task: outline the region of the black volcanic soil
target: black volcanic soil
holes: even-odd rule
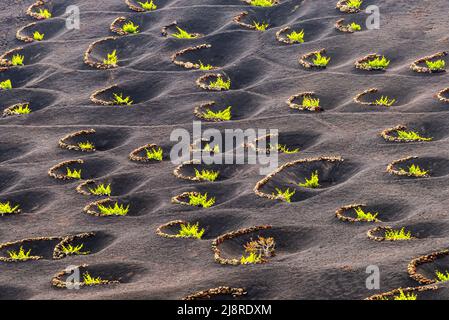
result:
[[[438,101],[434,95],[449,84],[447,73],[429,75],[413,73],[408,67],[416,59],[449,49],[447,0],[366,0],[363,5],[376,4],[381,9],[381,29],[352,34],[340,33],[333,26],[338,19],[363,21],[364,13],[346,15],[335,9],[336,0],[290,0],[272,8],[254,8],[238,0],[159,1],[160,7],[152,13],[135,13],[121,0],[97,1],[92,0],[58,1],[53,19],[36,23],[49,36],[45,41],[26,44],[14,38],[16,30],[35,20],[24,13],[32,1],[3,0],[0,4],[0,52],[23,46],[29,59],[29,65],[0,72],[0,81],[11,78],[14,88],[11,92],[0,91],[0,111],[16,103],[28,101],[33,111],[30,115],[0,118],[0,202],[9,201],[20,203],[24,211],[18,215],[0,217],[0,242],[99,231],[101,244],[91,255],[15,263],[0,262],[0,299],[179,299],[194,292],[220,286],[244,287],[247,291],[246,299],[360,299],[400,287],[411,287],[420,285],[408,277],[407,264],[415,257],[448,248],[449,239],[447,231],[449,136],[449,105]],[[236,120],[220,123],[203,123],[204,128],[251,128],[276,129],[302,150],[297,154],[280,154],[280,164],[297,159],[324,156],[342,156],[347,162],[349,170],[334,183],[291,203],[260,198],[252,190],[261,178],[258,165],[246,165],[234,168],[224,178],[212,183],[181,180],[172,175],[175,165],[168,161],[157,163],[130,162],[128,154],[140,146],[150,143],[168,147],[170,134],[175,127],[191,129],[194,107],[206,101],[216,101],[220,109],[232,104]],[[263,233],[274,236],[278,244],[277,255],[266,264],[243,266],[224,266],[214,262],[211,244],[213,237],[238,229],[263,224],[273,225],[272,231]],[[83,158],[88,177],[118,185],[113,199],[128,201],[136,211],[125,217],[97,217],[84,214],[83,207],[99,198],[78,194],[75,189],[81,181],[51,179],[46,171],[62,161]],[[399,242],[376,242],[366,238],[366,232],[377,224],[342,222],[334,216],[338,208],[354,203],[365,203],[371,211],[382,210],[379,217],[396,227],[407,226],[420,234],[419,240]],[[219,67],[233,81],[228,92],[208,92],[197,87],[195,82],[205,71],[184,69],[173,64],[169,58],[175,51],[204,43],[212,43],[212,48],[191,55]],[[109,24],[120,15],[130,18],[141,26],[143,32],[100,44],[93,52],[93,57],[118,48],[119,67],[108,71],[91,68],[83,63],[83,53],[93,41],[112,35]],[[122,284],[69,290],[52,288],[50,282],[53,275],[71,265],[85,264],[105,278],[123,277]],[[158,236],[155,231],[158,226],[177,219],[201,223],[207,230],[203,240],[171,239]],[[407,156],[419,156],[417,163],[436,171],[435,177],[413,179],[387,175],[386,170],[388,163]],[[98,132],[94,141],[100,148],[92,154],[58,148],[58,141],[67,134],[93,128]],[[93,92],[114,84],[133,97],[136,105],[128,107],[94,105],[88,98]],[[382,130],[403,124],[435,139],[430,143],[394,143],[384,141],[379,134]],[[171,203],[171,197],[186,191],[202,191],[217,196],[217,206],[207,209],[198,209]],[[320,99],[324,112],[310,113],[290,109],[285,101],[292,95],[312,90]],[[356,94],[374,87],[398,101],[389,109],[359,105],[352,101]],[[393,61],[385,73],[355,70],[353,62],[374,51],[385,55]],[[299,65],[297,57],[325,47],[332,60],[325,70],[306,70]],[[204,37],[192,41],[161,37],[161,28],[174,21],[189,31],[203,33]],[[305,44],[285,45],[275,40],[275,32],[288,25],[305,30]],[[249,11],[248,22],[255,18],[269,22],[272,26],[264,33],[242,28],[231,20],[242,11]],[[81,30],[67,30],[63,19],[64,5],[79,5],[81,13]],[[369,290],[365,287],[366,269],[370,265],[378,265],[381,271],[380,290]],[[241,239],[223,246],[227,254],[239,256],[235,246]],[[428,297],[448,299],[448,290],[445,286]],[[281,187],[292,186],[280,176],[275,180]],[[294,174],[302,180],[310,174]],[[311,141],[292,141],[309,137]]]

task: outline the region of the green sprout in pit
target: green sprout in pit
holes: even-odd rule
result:
[[[354,22],[352,22],[349,26],[350,29],[355,32],[357,31],[361,31],[362,28],[360,27],[362,26]]]
[[[300,150],[299,148],[291,149],[288,148],[287,145],[282,144],[278,144],[269,149],[273,149],[286,154],[294,154],[299,152]]]
[[[208,195],[207,193],[203,194],[199,193],[191,193],[193,194],[189,194],[189,205],[194,206],[199,206],[204,208],[208,208],[215,204],[215,197],[210,197],[212,198],[208,199]]]
[[[8,254],[11,259],[17,261],[25,261],[30,259],[31,249],[26,252],[25,251],[23,247],[21,245],[18,252],[14,251],[8,251]]]
[[[45,34],[38,32],[40,31],[35,31],[33,34],[33,39],[37,41],[42,41],[44,38]]]
[[[212,148],[209,143],[208,144],[207,143],[203,149],[203,151],[212,153],[216,154],[221,152],[220,151],[219,145],[214,145]]]
[[[75,246],[69,244],[66,246],[62,245],[62,250],[65,254],[70,255],[86,255],[90,253],[91,252],[82,252],[81,249],[83,248],[84,244],[82,244]]]
[[[376,57],[375,59],[367,61],[365,64],[366,66],[371,68],[374,69],[383,70],[387,68],[389,66],[390,62],[384,55],[382,58]]]
[[[444,70],[445,66],[445,61],[443,60],[439,60],[435,61],[425,61],[426,64],[428,68],[432,71],[440,71]]]
[[[309,179],[306,178],[304,183],[299,183],[299,186],[309,188],[316,188],[320,187],[318,173],[318,171],[316,171],[311,174],[311,178]]]
[[[430,141],[433,139],[431,138],[426,138],[421,136],[417,133],[413,131],[398,130],[397,132],[398,136],[397,138],[400,140],[417,141]]]
[[[268,0],[251,0],[250,4],[253,6],[264,7],[270,7],[274,5],[274,1]]]
[[[11,111],[11,113],[18,115],[28,114],[31,113],[31,108],[30,110],[29,104],[17,104]]]
[[[393,229],[385,231],[385,239],[388,240],[410,240],[411,238],[411,232],[406,232],[404,227],[399,230],[393,230]]]
[[[282,191],[281,189],[277,188],[275,188],[277,194],[271,194],[274,196],[281,198],[290,204],[292,196],[296,193],[296,190],[289,191],[291,190],[288,187],[286,190]]]
[[[104,184],[100,184],[93,188],[89,188],[89,190],[93,195],[102,196],[110,196],[112,191],[111,190],[111,186],[110,184],[106,185]]]
[[[12,56],[11,60],[11,64],[14,66],[23,66],[23,62],[25,57],[23,56],[25,55],[16,54]]]
[[[231,106],[228,106],[228,107],[222,110],[217,111],[213,111],[210,109],[206,109],[205,112],[202,113],[202,115],[205,119],[212,120],[218,120],[227,121],[231,120],[232,115],[231,114]]]
[[[304,30],[299,31],[301,32],[293,31],[291,33],[287,34],[287,38],[293,43],[304,43],[304,34],[305,36]]]
[[[99,277],[95,278],[91,276],[88,272],[85,272],[83,275],[83,280],[84,284],[89,285],[94,285],[101,284],[103,280]]]
[[[15,212],[19,209],[19,205],[14,206],[16,207],[11,207],[10,202],[8,202],[4,203],[0,202],[0,215],[9,214],[11,214]]]
[[[93,150],[95,146],[94,145],[94,144],[88,141],[84,141],[86,142],[80,142],[78,143],[78,147],[82,150],[87,150],[85,151],[92,150]]]
[[[347,4],[348,7],[353,8],[358,8],[356,9],[360,8],[363,2],[363,0],[347,0],[346,4]]]
[[[377,99],[375,102],[376,105],[389,107],[393,105],[396,101],[396,99],[391,99],[387,96],[381,96],[381,98]]]
[[[218,178],[219,174],[219,171],[208,170],[202,169],[201,172],[197,169],[195,167],[195,177],[201,180],[205,180],[213,182],[214,181]]]
[[[160,147],[156,148],[154,147],[149,150],[145,148],[147,159],[151,160],[162,161],[163,159],[163,149]]]
[[[314,110],[318,108],[319,108],[320,99],[316,98],[317,99],[310,97],[312,96],[304,96],[303,99],[302,103],[302,107],[308,110]]]
[[[111,215],[119,216],[123,216],[127,215],[129,211],[130,205],[126,206],[126,208],[123,204],[119,205],[117,201],[113,206],[104,206],[100,204],[97,206],[101,214],[107,216],[113,216]]]
[[[229,79],[225,81],[223,79],[221,75],[219,75],[215,81],[213,81],[209,82],[209,87],[214,88],[220,89],[229,90],[231,85],[231,80]]]
[[[449,281],[449,272],[447,271],[444,272],[446,273],[443,273],[437,270],[436,273],[435,271],[437,277],[436,281],[438,282],[442,282]]]
[[[125,105],[129,106],[133,104],[134,101],[133,100],[132,101],[130,96],[123,97],[123,93],[117,94],[118,93],[113,93],[113,98],[114,96],[113,102],[118,105]]]
[[[139,26],[135,24],[131,21],[129,21],[123,25],[122,30],[127,33],[134,34],[139,33]]]
[[[405,294],[402,289],[399,289],[399,293],[400,292],[398,296],[394,296],[393,300],[417,300],[417,295],[412,293],[409,293]]]
[[[259,22],[261,23],[254,21],[253,20],[253,25],[256,30],[260,31],[264,31],[268,28],[269,24],[264,22]]]
[[[144,10],[148,11],[152,11],[157,9],[157,7],[153,2],[153,0],[149,1],[151,2],[148,1],[144,2],[138,2],[138,3]]]
[[[48,19],[52,17],[52,15],[49,11],[48,9],[39,9],[39,10],[38,14],[41,19]]]
[[[258,256],[257,254],[253,252],[248,255],[249,256],[242,255],[240,262],[242,264],[253,264],[262,263],[263,261],[263,260],[260,253]]]
[[[177,235],[178,237],[185,238],[192,238],[201,239],[205,231],[205,229],[204,228],[200,230],[199,229],[199,223],[198,223],[191,225],[189,222],[187,225],[183,224],[180,225],[180,229]]]
[[[200,65],[199,69],[202,70],[206,71],[209,70],[213,69],[213,66],[209,64],[206,65],[204,64],[200,61],[199,62],[199,67]]]
[[[315,56],[316,57],[312,60],[315,66],[324,67],[326,67],[330,61],[331,59],[330,57],[326,57],[321,55],[321,53],[316,53]]]
[[[185,30],[181,29],[180,27],[176,26],[177,32],[177,33],[170,34],[174,37],[180,39],[193,39],[198,37],[198,35],[189,33]]]
[[[117,54],[117,50],[113,50],[113,52],[107,54],[107,58],[103,60],[103,64],[108,65],[114,66],[117,65],[118,59]]]
[[[416,177],[420,177],[428,175],[428,172],[430,171],[423,170],[417,165],[413,164],[412,165],[408,167],[408,171],[401,169],[400,170],[401,173],[408,173]]]
[[[369,222],[372,222],[377,220],[378,213],[364,212],[364,210],[360,207],[354,209],[357,216],[357,220]]]
[[[5,90],[11,90],[12,88],[12,83],[10,79],[0,82],[0,89]]]
[[[81,179],[81,169],[78,170],[74,169],[73,168],[73,172],[70,168],[66,168],[67,170],[67,177],[74,179]]]

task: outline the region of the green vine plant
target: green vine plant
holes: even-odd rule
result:
[[[277,2],[278,1],[272,0],[251,0],[249,1],[250,5],[260,7],[270,7],[274,6]]]
[[[378,212],[374,213],[369,212],[365,212],[361,207],[356,207],[358,208],[354,208],[354,210],[356,214],[356,219],[360,221],[373,222],[377,221]]]
[[[16,54],[12,56],[11,61],[11,65],[14,66],[22,66],[24,65],[24,61],[25,57],[24,55]]]
[[[82,251],[81,251],[84,246],[84,244],[82,244],[74,246],[70,244],[69,244],[66,246],[62,245],[61,248],[63,253],[67,255],[86,255],[90,253],[89,251],[84,252]]]
[[[313,64],[316,66],[322,67],[326,67],[330,61],[331,59],[330,57],[322,56],[322,54],[320,53],[316,53],[314,59],[312,59]]]
[[[359,9],[361,6],[363,2],[363,0],[347,0],[346,3],[346,5],[350,8]]]
[[[308,53],[301,56],[300,57],[298,61],[300,65],[307,69],[314,69],[312,68],[322,69],[326,68],[332,58],[325,56],[326,50],[325,48],[318,50],[311,52]]]
[[[444,282],[449,281],[449,271],[446,270],[445,273],[439,272],[441,271],[436,270],[435,272],[436,276],[436,281],[439,282]]]
[[[204,146],[203,151],[208,152],[215,154],[216,154],[220,153],[220,149],[219,145],[214,145],[212,148],[209,143],[208,143]]]
[[[390,62],[385,56],[381,56],[383,57],[377,57],[364,63],[366,66],[372,69],[380,70],[384,70],[389,66]]]
[[[8,110],[8,114],[17,115],[21,115],[30,114],[32,110],[31,109],[29,106],[29,103],[21,103],[17,104],[12,108]]]
[[[203,64],[201,60],[199,62],[199,69],[205,71],[211,70],[215,68],[212,65],[208,64]]]
[[[297,31],[293,31],[285,36],[289,39],[291,43],[303,43],[305,42],[304,37],[305,33],[304,30],[302,30],[298,32]]]
[[[19,251],[8,251],[9,258],[13,260],[14,261],[26,261],[31,259],[31,250],[30,248],[27,252],[22,246],[19,249]]]
[[[273,237],[266,238],[259,236],[257,240],[252,240],[248,242],[244,245],[246,256],[243,254],[240,260],[240,264],[252,264],[265,263],[269,257],[275,256],[275,242]]]
[[[209,87],[214,89],[223,90],[229,90],[231,86],[231,81],[230,79],[224,80],[222,76],[218,76],[215,81],[213,80],[212,79],[209,83]]]
[[[312,172],[310,179],[305,178],[305,182],[303,183],[299,183],[299,186],[307,188],[316,188],[320,187],[319,180],[318,171],[313,171],[315,172]]]
[[[143,9],[146,11],[153,11],[157,9],[157,5],[152,1],[154,0],[149,0],[151,1],[142,2],[138,2],[138,3],[141,7]]]
[[[381,96],[381,97],[375,100],[375,105],[381,106],[390,107],[396,102],[396,99],[389,98],[388,96]]]
[[[73,170],[67,167],[66,169],[67,171],[67,177],[74,179],[81,179],[81,174],[82,170],[80,168],[79,170],[73,169]]]
[[[123,97],[123,93],[113,93],[113,102],[116,106],[117,105],[131,106],[134,102],[133,99],[132,101],[130,96]]]
[[[189,205],[193,206],[197,206],[205,208],[208,208],[215,204],[216,198],[214,197],[208,198],[208,193],[203,194],[199,193],[190,193],[189,196]]]
[[[394,296],[393,299],[394,300],[417,300],[417,295],[412,292],[404,293],[402,289],[399,289],[399,295]],[[383,298],[383,300],[388,300],[387,298]]]
[[[101,215],[108,216],[125,216],[127,215],[129,211],[130,205],[126,206],[117,202],[112,206],[110,205],[108,206],[100,204],[97,205],[98,210],[99,210]]]
[[[45,34],[43,33],[38,32],[40,31],[35,31],[33,34],[33,39],[37,41],[41,41],[45,39],[44,38]]]
[[[405,228],[401,228],[400,230],[388,229],[385,232],[385,239],[388,240],[409,240],[412,238],[411,233],[410,231],[405,231]]]
[[[112,53],[108,53],[107,56],[107,58],[103,59],[103,64],[107,65],[108,66],[117,66],[118,60],[117,54],[117,50],[113,50]]]
[[[431,61],[425,61],[426,64],[429,69],[433,72],[440,72],[444,70],[445,70],[445,68],[446,64],[444,60],[440,59],[441,60]]]
[[[418,133],[414,131],[412,131],[398,130],[397,133],[398,136],[396,137],[400,140],[405,141],[432,141],[432,138],[429,138],[423,137]]]
[[[275,144],[277,145],[270,146],[270,151],[277,151],[286,154],[295,154],[301,151],[300,150],[299,148],[290,149],[287,145],[283,144]]]
[[[203,169],[200,171],[199,170],[195,168],[195,177],[200,180],[205,180],[213,182],[214,181],[219,177],[219,171],[215,171],[211,170]]]
[[[266,31],[266,30],[269,26],[269,24],[264,22],[265,21],[259,22],[253,21],[252,26],[256,29],[254,30],[262,31]]]
[[[95,145],[89,141],[84,141],[86,142],[79,142],[78,145],[79,148],[84,151],[90,151],[95,150]]]
[[[302,102],[302,107],[305,109],[313,111],[320,107],[320,99],[318,98],[314,98],[310,96],[304,96]]]
[[[201,114],[204,119],[210,120],[227,121],[231,120],[232,116],[231,111],[232,107],[228,105],[228,107],[222,110],[214,111],[210,109],[207,109]]]
[[[427,176],[429,172],[420,168],[419,165],[417,165],[413,164],[409,166],[407,170],[406,170],[402,168],[400,170],[401,173],[407,174],[412,176],[419,177]]]
[[[102,183],[93,188],[89,188],[89,190],[93,195],[100,196],[110,196],[112,192],[110,184],[106,185]]]
[[[190,33],[183,29],[177,26],[176,25],[177,32],[175,33],[173,33],[170,35],[178,39],[194,39],[199,37],[199,35],[194,33]]]
[[[3,216],[6,214],[13,214],[18,212],[20,207],[19,205],[13,206],[11,206],[10,202],[8,202],[4,203],[0,202],[0,215]]]
[[[95,278],[90,275],[89,272],[86,271],[83,275],[83,282],[84,284],[89,286],[96,285],[103,283],[104,279],[103,281],[100,277],[97,277]]]
[[[279,199],[286,201],[286,202],[291,203],[291,199],[292,197],[296,192],[296,190],[289,191],[291,190],[288,187],[286,190],[282,190],[278,188],[275,188],[275,189],[277,193],[278,194],[272,193],[272,195]]]
[[[135,24],[131,21],[129,21],[122,26],[122,30],[127,33],[132,34],[136,34],[140,32],[139,30],[139,26]]]
[[[41,20],[42,19],[49,19],[53,16],[52,15],[48,9],[41,9],[43,8],[39,9],[38,13],[37,13]]]
[[[163,149],[160,147],[154,147],[150,149],[145,149],[147,159],[150,160],[162,161],[163,159]]]
[[[13,86],[12,88],[12,83],[10,79],[6,79],[8,80],[5,80],[1,82],[0,83],[0,89],[5,90],[12,90]]]
[[[188,223],[186,224],[181,224],[177,235],[176,236],[180,238],[190,238],[201,239],[205,231],[203,227],[200,231],[199,227],[199,223],[193,224]]]
[[[349,23],[349,27],[352,31],[357,32],[355,31],[360,31],[362,30],[361,25],[354,22],[353,21],[350,25]]]

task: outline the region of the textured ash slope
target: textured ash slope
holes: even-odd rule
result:
[[[398,287],[419,285],[407,276],[407,264],[414,257],[447,247],[449,231],[447,174],[425,179],[400,179],[386,175],[385,168],[389,162],[411,154],[442,161],[444,167],[449,157],[449,125],[447,107],[434,98],[435,93],[449,84],[447,73],[431,76],[413,74],[408,67],[415,59],[449,48],[447,32],[449,6],[446,0],[364,1],[381,6],[381,30],[349,34],[338,33],[332,25],[341,17],[347,17],[335,10],[335,1],[284,1],[276,8],[254,9],[237,0],[161,1],[160,9],[148,14],[132,13],[121,0],[98,1],[78,0],[57,2],[80,5],[82,26],[80,32],[63,30],[64,21],[57,17],[48,31],[56,34],[46,42],[25,45],[34,62],[23,68],[0,73],[0,81],[11,77],[20,87],[8,93],[0,92],[0,106],[5,108],[21,99],[29,99],[41,107],[27,117],[0,118],[0,199],[23,199],[24,214],[1,218],[0,242],[35,237],[99,231],[104,235],[98,251],[94,255],[13,264],[0,263],[0,298],[52,299],[125,298],[178,299],[193,292],[221,285],[245,287],[250,299],[359,299]],[[195,104],[213,99],[238,106],[241,117],[228,123],[203,125],[218,128],[274,128],[315,138],[299,155],[281,155],[280,162],[322,155],[339,155],[348,160],[354,172],[347,180],[305,200],[289,204],[259,198],[251,190],[260,178],[257,166],[243,166],[238,173],[221,182],[199,184],[177,179],[172,173],[174,166],[168,161],[158,164],[137,164],[126,159],[130,151],[146,143],[169,144],[169,134],[176,127],[190,128]],[[60,182],[47,177],[47,169],[61,161],[78,158],[88,161],[101,177],[122,177],[123,195],[137,200],[141,215],[115,219],[91,217],[81,211],[93,199],[75,193],[76,182]],[[221,266],[213,261],[211,239],[220,233],[260,224],[273,224],[278,245],[278,255],[267,264],[251,266]],[[383,207],[391,214],[391,225],[415,228],[427,236],[417,241],[398,243],[377,243],[366,238],[366,231],[374,225],[343,223],[335,218],[335,209],[355,201]],[[116,71],[95,70],[83,64],[82,53],[95,40],[110,35],[109,24],[121,15],[140,21],[144,32],[124,40],[130,58]],[[205,92],[195,86],[195,81],[203,72],[186,70],[172,64],[169,57],[177,50],[200,43],[210,43],[214,46],[204,56],[219,64],[232,80],[235,89],[224,93]],[[98,266],[108,274],[129,274],[127,283],[73,291],[53,289],[50,284],[51,277],[66,266],[83,263]],[[0,44],[2,52],[24,44],[15,39],[15,30],[33,20],[24,13],[31,2],[4,0],[0,5],[0,23],[3,31]],[[141,103],[126,109],[92,105],[88,98],[93,91],[115,83],[134,83],[143,93],[137,97]],[[57,141],[66,134],[91,127],[109,137],[107,150],[84,154],[58,148]],[[159,238],[154,231],[160,224],[176,219],[202,222],[210,231],[203,241]],[[423,129],[437,139],[432,143],[387,144],[378,134],[381,130],[403,123]],[[199,188],[222,195],[226,200],[211,209],[201,210],[170,204],[170,198],[182,192]],[[357,93],[372,87],[378,87],[398,99],[398,104],[385,112],[357,105],[351,101]],[[284,101],[291,95],[302,91],[315,91],[322,99],[325,112],[317,114],[292,112]],[[384,54],[393,60],[390,69],[384,74],[355,71],[354,60],[373,52]],[[333,58],[325,71],[306,71],[296,62],[299,55],[325,47]],[[190,41],[162,38],[159,29],[175,20],[190,30],[205,33],[206,37]],[[275,41],[275,32],[287,24],[306,29],[307,43],[287,47]],[[244,9],[269,22],[273,27],[264,33],[242,29],[231,20]],[[365,267],[372,264],[380,265],[382,290],[374,292],[365,288]],[[439,291],[433,298],[447,298],[447,289]]]

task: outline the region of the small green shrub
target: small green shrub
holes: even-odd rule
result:
[[[14,66],[23,66],[24,58],[25,58],[24,55],[16,54],[12,56],[11,60],[11,64]]]
[[[316,52],[315,57],[312,61],[313,62],[315,66],[323,67],[327,66],[331,59],[330,57],[326,57],[321,55],[321,53],[317,53]]]
[[[139,26],[135,24],[131,21],[130,21],[126,23],[125,23],[122,28],[125,32],[133,34],[139,33]]]
[[[302,107],[309,110],[314,110],[319,107],[320,99],[316,98],[312,98],[311,96],[304,96],[302,102]]]
[[[286,146],[288,145],[281,144],[277,144],[277,145],[273,147],[273,149],[286,154],[294,154],[299,152],[300,150],[299,148],[291,149]]]
[[[232,115],[231,114],[231,106],[229,106],[223,110],[213,111],[211,109],[207,109],[203,112],[202,113],[202,117],[203,115],[204,119],[213,120],[218,120],[227,121],[231,120]]]
[[[84,141],[86,142],[80,142],[78,143],[78,147],[82,150],[93,150],[95,148],[94,144],[88,141]]]
[[[350,29],[355,32],[357,31],[361,31],[362,28],[360,27],[362,26],[354,22],[352,22],[349,26]]]
[[[256,30],[260,31],[264,31],[268,28],[269,24],[264,22],[259,22],[261,23],[254,21],[253,22],[253,26],[254,26]]]
[[[193,39],[198,37],[198,35],[189,33],[185,30],[181,29],[180,27],[176,26],[177,32],[178,33],[172,33],[171,35],[176,38],[181,39]]]
[[[200,230],[199,229],[199,223],[193,224],[192,226],[189,222],[187,225],[183,224],[180,225],[180,229],[177,235],[178,237],[187,238],[192,238],[201,239],[205,231],[205,229],[204,228]]]
[[[397,138],[400,140],[404,140],[423,141],[430,141],[433,139],[431,138],[426,138],[421,136],[417,133],[413,131],[398,130],[397,132],[398,136]]]
[[[440,71],[445,69],[445,61],[443,60],[437,60],[435,61],[425,61],[426,64],[429,69],[433,71]]]
[[[411,232],[406,232],[404,227],[399,230],[393,230],[395,229],[387,230],[385,232],[385,239],[388,240],[410,240],[411,238]]]
[[[437,270],[435,273],[436,273],[437,278],[437,282],[442,282],[449,281],[449,271],[445,271],[445,273],[443,273]]]
[[[25,261],[30,259],[31,251],[31,249],[26,252],[25,251],[23,247],[21,246],[18,252],[14,251],[8,251],[8,254],[11,259],[18,261]]]
[[[376,99],[375,103],[376,105],[389,107],[393,105],[396,101],[396,99],[391,99],[387,96],[381,96],[381,98],[377,99]]]
[[[245,265],[246,264],[255,264],[263,262],[263,260],[260,254],[258,255],[255,253],[251,253],[247,256],[243,255],[242,256],[240,260],[240,263]]]
[[[112,191],[111,189],[111,185],[109,184],[107,185],[103,184],[99,184],[93,188],[89,188],[89,190],[93,195],[102,196],[110,196]]]
[[[154,3],[153,0],[150,0],[150,3],[149,1],[143,2],[138,2],[138,3],[144,10],[148,11],[152,11],[157,9],[157,7]]]
[[[81,179],[81,174],[82,170],[80,168],[79,170],[73,169],[73,172],[70,168],[66,168],[67,170],[67,176],[74,179]]]
[[[15,106],[14,109],[11,110],[11,113],[18,115],[28,114],[31,113],[31,108],[30,110],[29,104],[19,104]]]
[[[86,255],[90,253],[88,252],[82,252],[81,250],[84,246],[84,244],[82,244],[75,246],[69,244],[66,246],[62,245],[62,250],[65,254],[70,255]]]
[[[277,194],[272,193],[274,194],[271,195],[280,197],[290,204],[292,196],[296,193],[296,190],[289,191],[291,190],[288,187],[286,190],[282,191],[281,189],[277,188],[275,188]]]
[[[48,19],[52,17],[52,15],[49,11],[48,9],[39,9],[38,15],[43,19]]]
[[[0,89],[5,90],[11,90],[12,88],[12,83],[10,79],[0,82]]]
[[[399,289],[400,293],[399,295],[394,297],[393,300],[417,300],[417,295],[412,293],[409,293],[405,294],[402,289]]]
[[[215,144],[212,148],[208,142],[203,149],[203,151],[213,153],[220,153],[220,149],[219,145]]]
[[[130,205],[126,206],[126,208],[123,204],[119,205],[117,201],[113,206],[105,206],[100,204],[97,206],[101,214],[106,216],[110,216],[114,215],[119,216],[123,216],[127,215],[129,211]]]
[[[346,4],[347,4],[348,7],[353,8],[358,8],[356,9],[360,8],[363,2],[363,0],[347,0]]]
[[[364,210],[360,207],[354,209],[357,216],[356,219],[363,221],[371,222],[376,221],[378,214],[377,212],[373,214],[374,213],[368,212],[364,212]]]
[[[33,34],[33,39],[37,41],[42,41],[44,38],[45,34],[42,33],[42,35],[39,31],[35,31]]]
[[[390,62],[384,55],[382,58],[377,57],[364,63],[365,66],[376,69],[385,69],[389,66]]]
[[[292,31],[291,33],[287,34],[287,37],[291,42],[296,43],[304,43],[304,37],[305,33],[304,30],[302,30],[298,32],[296,31]]]
[[[117,54],[117,50],[113,50],[113,52],[107,54],[107,58],[103,60],[103,64],[108,65],[117,65],[118,59]]]
[[[214,181],[218,178],[219,174],[219,171],[207,170],[204,169],[200,171],[195,168],[195,177],[200,179],[201,180]]]
[[[208,208],[215,204],[215,197],[210,197],[212,198],[208,199],[208,195],[207,193],[203,194],[199,193],[194,193],[196,194],[189,194],[189,205],[194,206],[199,206],[204,208]]]
[[[412,164],[412,165],[408,167],[408,171],[403,169],[400,169],[400,172],[403,173],[408,173],[416,177],[420,177],[425,176],[427,175],[429,171],[424,170],[419,167],[418,165]]]
[[[299,183],[299,186],[309,188],[316,188],[320,187],[318,173],[318,171],[316,171],[311,174],[311,178],[309,179],[306,178],[304,183]]]
[[[264,7],[270,7],[274,5],[274,1],[268,0],[251,0],[251,3],[249,3],[253,6]]]
[[[152,147],[150,150],[146,149],[145,148],[147,159],[151,160],[162,161],[163,159],[163,149],[160,147],[154,148],[156,147]]]
[[[199,65],[200,65],[199,69],[202,70],[206,71],[209,70],[213,69],[213,66],[209,64],[205,65],[200,61],[199,60]]]
[[[209,83],[209,87],[214,88],[220,89],[229,90],[231,85],[231,81],[230,79],[224,80],[223,79],[221,75],[219,75],[215,81],[210,81]]]
[[[83,275],[83,280],[84,284],[88,285],[92,285],[101,284],[103,280],[99,277],[95,278],[93,277],[86,271]]]
[[[0,202],[0,215],[9,214],[16,212],[19,208],[19,205],[14,206],[16,207],[11,207],[10,202],[8,202],[4,203]]]
[[[113,93],[113,102],[118,105],[125,105],[129,106],[133,104],[134,101],[133,100],[132,101],[130,96],[123,97],[123,93],[117,94],[118,93]]]

